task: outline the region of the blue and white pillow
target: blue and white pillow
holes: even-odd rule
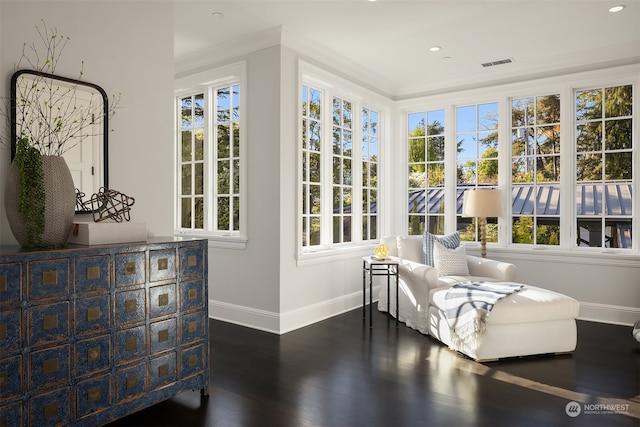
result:
[[[458,231],[447,235],[441,236],[435,235],[428,232],[424,232],[423,245],[424,261],[423,263],[430,266],[435,267],[433,253],[433,242],[437,241],[442,244],[445,248],[454,249],[460,246],[460,235]]]

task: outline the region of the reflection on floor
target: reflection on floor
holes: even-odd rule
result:
[[[189,392],[115,422],[111,426],[314,426],[340,427],[359,426],[611,426],[640,426],[640,346],[631,335],[631,327],[578,321],[578,348],[572,355],[525,357],[480,364],[453,352],[432,338],[420,334],[376,311],[372,330],[362,320],[362,310],[355,310],[280,336],[211,319],[211,394],[201,401],[199,392]]]

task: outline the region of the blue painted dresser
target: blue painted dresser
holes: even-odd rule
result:
[[[0,427],[26,426],[35,427],[66,425],[98,426],[157,403],[185,390],[199,390],[207,396],[209,387],[209,368],[207,258],[207,240],[180,240],[156,238],[147,242],[96,246],[71,246],[57,250],[28,250],[15,247],[0,247]]]

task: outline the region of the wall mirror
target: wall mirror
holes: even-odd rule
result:
[[[108,99],[105,91],[98,85],[78,80],[30,70],[19,70],[12,75],[11,84],[11,161],[15,158],[17,136],[25,134],[38,135],[37,121],[42,119],[43,111],[51,112],[48,120],[62,114],[73,122],[75,111],[85,116],[90,112],[91,119],[77,122],[83,123],[65,143],[65,150],[62,154],[70,169],[76,189],[84,194],[83,200],[89,200],[93,194],[98,192],[101,187],[108,188]],[[79,214],[87,210],[78,210]],[[41,104],[35,108],[36,102]]]

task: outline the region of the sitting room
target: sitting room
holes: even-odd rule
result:
[[[0,137],[0,188],[9,188],[8,173],[14,157],[16,112],[10,108],[16,70],[38,68],[21,57],[49,58],[29,48],[51,30],[67,39],[54,74],[100,86],[111,105],[97,172],[102,184],[86,190],[86,196],[112,189],[127,197],[127,219],[107,224],[113,230],[140,226],[142,239],[122,231],[107,244],[65,243],[65,248],[21,248],[7,214],[0,213],[0,427],[35,425],[189,426],[637,426],[640,421],[640,206],[637,195],[640,181],[640,3],[636,0],[129,0],[1,0],[0,5],[0,96],[4,103]],[[61,257],[68,261],[66,293],[42,298],[29,284],[36,264]],[[77,292],[84,261],[106,253],[105,289]],[[83,300],[104,300],[105,329],[80,331],[78,308]],[[79,349],[86,337],[103,339],[104,364],[89,374],[81,371]],[[54,361],[65,375],[50,383],[33,367],[41,353],[66,346],[68,351]],[[32,331],[49,326],[34,313],[55,304],[55,327],[69,319],[63,335],[39,341]],[[142,316],[123,327],[118,313],[122,291],[139,292],[133,303]],[[120,337],[139,330],[145,353],[124,360]],[[142,266],[141,281],[121,286],[121,276]],[[74,224],[99,224],[87,212],[74,215]],[[483,305],[467,300],[471,288],[484,290]],[[470,336],[454,326],[474,314]],[[120,266],[120,250],[141,256]],[[176,344],[171,349],[154,341],[157,335]],[[197,311],[188,303],[193,296],[203,299]],[[82,386],[101,378],[100,390]],[[489,199],[472,201],[473,195],[490,192]],[[174,326],[157,331],[158,320]],[[0,211],[10,210],[3,195]],[[136,398],[123,397],[131,386]],[[169,370],[174,380],[159,380]]]

